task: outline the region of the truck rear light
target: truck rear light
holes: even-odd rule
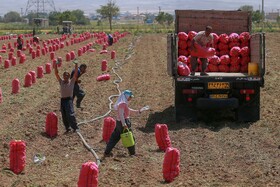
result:
[[[240,92],[240,94],[246,95],[245,98],[246,101],[250,101],[250,99],[251,101],[250,94],[254,94],[256,92],[252,89],[241,89]]]
[[[249,94],[253,94],[256,92],[252,89],[241,89],[240,92],[240,94],[244,94],[248,95]]]
[[[194,89],[183,89],[183,94],[197,94],[198,92],[198,90]]]

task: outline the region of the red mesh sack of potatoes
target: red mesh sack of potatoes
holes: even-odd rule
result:
[[[180,40],[179,39],[178,44],[179,49],[186,49],[187,47],[187,41],[185,40]]]
[[[191,60],[191,56],[190,54],[187,58],[187,64],[190,64]]]
[[[250,57],[248,56],[242,56],[240,62],[241,65],[247,65],[250,61]]]
[[[229,72],[229,66],[228,65],[220,64],[218,67],[219,71],[222,72]]]
[[[216,56],[220,56],[220,50],[216,48],[215,56],[216,54]]]
[[[221,50],[219,53],[220,57],[224,55],[229,55],[229,50],[228,49],[226,50]]]
[[[179,32],[178,35],[179,40],[185,40],[185,42],[188,38],[188,35],[184,32]]]
[[[115,119],[111,117],[105,117],[104,119],[103,126],[102,137],[105,142],[108,143],[112,133],[113,133],[114,129],[115,129],[116,123]]]
[[[227,43],[220,42],[219,44],[218,42],[218,49],[221,50],[228,50],[228,48],[229,48]]]
[[[175,148],[169,147],[166,151],[164,157],[163,163],[163,167],[162,171],[163,173],[163,177],[166,182],[170,182],[174,181],[174,180],[178,175],[179,177],[180,169],[180,154],[179,150]]]
[[[110,80],[110,74],[101,74],[103,75],[99,75],[96,79],[98,81],[105,81]]]
[[[169,147],[171,147],[171,143],[168,132],[168,128],[166,124],[156,124],[155,127],[155,136],[157,144],[159,148],[160,149],[164,151]]]
[[[240,70],[240,72],[245,73],[249,72],[248,71],[248,64],[244,65],[241,65]]]
[[[219,42],[221,42],[225,44],[227,44],[229,40],[229,36],[228,35],[224,33],[225,34],[220,34],[219,37]]]
[[[229,49],[230,49],[236,46],[239,47],[240,45],[240,43],[238,42],[229,42],[228,47],[229,45]]]
[[[247,56],[249,56],[249,48],[247,47],[242,47],[240,50],[240,54],[242,57]]]
[[[229,42],[239,42],[239,35],[236,33],[231,33],[229,36]]]
[[[240,65],[231,65],[230,68],[230,72],[240,72]]]
[[[181,62],[180,62],[177,68],[178,68],[178,74],[181,76],[188,76],[190,74],[190,70],[188,66],[186,65],[188,64],[185,64]]]
[[[215,33],[211,33],[213,36],[213,40],[214,44],[217,44],[219,40],[219,36]]]
[[[58,128],[58,118],[55,112],[51,112],[47,114],[45,126],[45,130],[46,134],[50,137],[54,137],[57,136]]]
[[[23,171],[25,167],[26,157],[26,144],[24,141],[20,140],[14,140],[10,142],[10,157],[9,155],[10,161],[10,170],[14,172],[15,174],[19,174]]]
[[[181,54],[178,58],[178,62],[181,62],[186,64],[188,59],[186,56],[182,55]]]
[[[247,42],[247,44],[250,39],[250,37],[251,37],[249,32],[243,32],[239,35],[239,39],[242,43]]]
[[[230,56],[235,57],[240,55],[240,47],[234,47],[230,49]]]
[[[92,162],[87,162],[83,164],[81,169],[80,172],[78,183],[78,187],[97,187],[98,185],[98,167],[96,163]]]
[[[191,40],[187,40],[187,48],[190,48],[191,44],[192,46],[192,41]]]
[[[219,72],[218,66],[217,65],[209,64],[208,67],[209,72]]]
[[[13,80],[12,83],[12,93],[15,94],[19,93],[20,87],[20,83],[19,78],[18,80],[17,78]],[[0,95],[2,95],[1,92]]]
[[[197,44],[197,43],[193,44],[195,45],[195,50],[191,50],[191,55],[195,57],[203,58],[207,58],[215,55],[215,49],[210,47],[206,48],[208,47],[203,47]]]
[[[32,75],[29,73],[27,73],[25,77],[24,86],[25,87],[30,87],[32,84]]]
[[[229,55],[222,55],[220,58],[220,64],[228,65],[230,63],[230,59]]]
[[[239,65],[241,61],[240,57],[238,56],[232,56],[234,57],[230,57],[230,64],[233,65]]]
[[[218,56],[214,55],[214,56],[208,58],[209,63],[215,65],[216,65],[220,64],[220,58]]]
[[[240,44],[240,48],[242,48],[247,46],[248,47],[249,46],[249,42],[241,42]]]
[[[197,32],[193,31],[189,31],[188,34],[188,39],[191,41],[197,34]]]
[[[178,55],[181,56],[179,55],[188,56],[189,55],[189,51],[185,49],[181,49],[177,50],[179,51],[179,53]]]

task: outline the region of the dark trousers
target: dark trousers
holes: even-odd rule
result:
[[[191,62],[190,60],[191,64],[191,72],[195,72],[196,69],[198,64],[198,57],[191,56]],[[202,72],[206,72],[205,71],[208,65],[208,61],[207,58],[200,58],[200,60],[202,63]]]
[[[80,106],[81,102],[83,99],[85,95],[85,92],[80,88],[79,84],[75,84],[74,86],[73,97],[73,101],[76,95],[77,99],[76,102],[76,106]]]
[[[110,37],[108,40],[108,44],[111,46],[113,43],[113,38]]]
[[[17,47],[18,50],[22,50],[22,44],[19,44]]]
[[[120,136],[124,129],[122,126],[122,125],[121,121],[117,121],[116,124],[116,126],[113,132],[107,145],[105,150],[105,154],[109,154],[115,146],[119,141],[120,140]],[[134,155],[135,153],[135,145],[134,145],[130,147],[128,147],[128,150],[130,155]],[[125,119],[125,121],[129,129],[130,131],[131,129],[131,123],[129,119]],[[135,139],[134,136],[133,138]]]
[[[70,127],[75,130],[78,129],[77,123],[74,111],[73,105],[72,98],[68,97],[70,98],[62,98],[61,101],[61,111],[63,122],[64,125],[66,130],[69,130]]]

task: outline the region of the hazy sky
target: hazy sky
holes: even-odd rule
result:
[[[160,10],[166,12],[174,12],[175,9],[205,9],[228,10],[234,10],[238,9],[241,5],[249,5],[253,6],[254,10],[258,10],[262,4],[262,0],[199,0],[137,0],[115,0],[117,5],[119,6],[121,12],[129,11],[136,14],[138,6],[140,13],[145,12],[156,12]],[[105,0],[48,0],[49,2],[54,2],[56,10],[61,11],[77,9],[81,9],[86,13],[95,13],[96,9],[100,8],[100,5],[105,5],[109,1]],[[20,13],[22,10],[24,14],[28,5],[28,0],[0,0],[0,15],[4,16],[3,15],[10,11],[16,11]],[[264,10],[267,12],[275,12],[279,11],[280,7],[280,0],[264,0]],[[29,8],[35,10],[36,10],[36,6]],[[50,9],[50,7],[46,5],[46,9]],[[47,0],[45,0],[43,1],[47,2]],[[31,2],[35,0],[30,1]]]

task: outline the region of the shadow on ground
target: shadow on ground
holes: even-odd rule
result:
[[[154,132],[154,128],[155,124],[167,124],[169,130],[178,130],[184,128],[204,128],[208,129],[212,131],[219,131],[224,128],[226,127],[230,128],[234,130],[236,129],[249,128],[252,123],[239,122],[235,120],[234,114],[233,112],[228,110],[214,111],[199,111],[197,114],[197,121],[190,121],[189,119],[185,119],[177,123],[176,124],[175,114],[175,110],[174,106],[169,106],[169,107],[159,112],[154,112],[149,115],[146,125],[143,127],[137,128],[145,133],[149,133]]]

